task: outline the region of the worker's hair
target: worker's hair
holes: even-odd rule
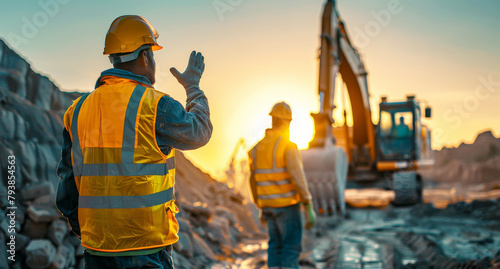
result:
[[[276,117],[272,117],[272,128],[277,128],[277,129],[285,127],[288,127],[290,123],[290,120],[286,120],[281,118]]]
[[[113,64],[113,67],[119,69],[129,70],[131,66],[133,66],[144,51],[147,51],[147,55],[148,57],[152,57],[152,53],[149,52],[153,52],[152,51],[150,47],[148,48],[146,48],[140,51],[138,55],[139,55],[138,58],[134,59],[134,60],[122,63],[119,63]],[[113,56],[119,56],[127,54],[130,54],[128,53],[122,53],[120,54],[113,54]]]

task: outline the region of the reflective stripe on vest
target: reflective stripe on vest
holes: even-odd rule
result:
[[[78,206],[78,215],[81,233],[81,243],[86,248],[106,252],[118,252],[162,247],[175,243],[178,239],[179,225],[175,218],[178,209],[175,203],[175,151],[171,150],[166,156],[156,144],[155,125],[158,102],[165,94],[118,77],[111,77],[92,93],[84,95],[72,105],[65,116],[65,125],[72,137],[72,157],[75,180],[79,193]]]
[[[165,175],[176,166],[173,158],[169,158],[166,163],[157,164],[139,163],[133,163],[135,147],[135,125],[141,99],[145,92],[146,87],[137,84],[133,92],[126,110],[121,157],[122,163],[83,164],[82,153],[78,136],[78,116],[82,105],[89,94],[86,94],[80,99],[73,114],[73,119],[71,127],[73,135],[73,153],[75,165],[73,167],[75,176],[135,176],[158,175]],[[174,194],[172,188],[164,192],[141,196],[119,196],[115,197],[105,196],[79,196],[79,207],[84,208],[133,208],[148,207],[165,203],[174,199]],[[111,200],[116,205],[111,205]]]
[[[121,163],[133,163],[135,147],[135,127],[137,115],[138,114],[140,101],[146,89],[146,87],[137,84],[132,94],[126,110],[124,125],[123,139],[122,144]]]
[[[256,182],[257,186],[276,186],[288,184],[292,184],[291,179],[283,179],[285,180],[273,181],[264,181]]]
[[[73,165],[74,176],[77,177],[81,175],[83,163],[82,151],[80,145],[78,134],[77,124],[78,120],[78,116],[82,105],[86,98],[88,97],[89,93],[87,93],[82,96],[79,101],[75,107],[73,114],[71,128],[72,138],[73,136],[72,146],[73,160],[75,164],[76,165]]]
[[[131,163],[90,164],[83,164],[78,176],[133,176],[156,175],[164,175],[168,174],[168,170],[175,169],[175,164],[173,156],[172,158],[169,158],[165,164],[153,164]],[[73,169],[75,169],[77,165],[73,165]]]
[[[258,198],[261,199],[274,199],[283,198],[294,197],[292,196],[296,195],[296,190],[281,194],[263,195],[259,195]]]
[[[171,200],[173,196],[173,188],[169,188],[169,189],[159,192],[153,194],[138,196],[79,196],[79,208],[107,209],[126,209],[133,208],[150,207],[158,205],[163,204],[167,201]]]

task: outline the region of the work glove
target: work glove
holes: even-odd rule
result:
[[[305,228],[308,229],[312,228],[315,225],[316,221],[316,214],[314,210],[313,205],[312,203],[304,203],[305,215],[306,223]]]
[[[182,74],[174,67],[170,68],[171,73],[186,90],[190,88],[195,86],[199,86],[200,80],[205,68],[204,57],[200,52],[193,51],[190,56],[186,70]]]

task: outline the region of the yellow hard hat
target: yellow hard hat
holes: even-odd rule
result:
[[[270,116],[279,118],[292,121],[292,112],[290,107],[287,103],[283,102],[279,102],[274,105],[270,113],[269,114]]]
[[[117,18],[113,21],[106,35],[103,55],[114,54],[120,54],[133,52],[146,45],[151,47],[153,51],[162,49],[162,47],[158,45],[157,40],[159,36],[156,30],[147,20],[140,16],[136,15],[125,15]]]

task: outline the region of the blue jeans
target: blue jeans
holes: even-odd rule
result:
[[[173,269],[173,260],[171,254],[171,247],[168,252],[165,248],[160,251],[153,254],[148,255],[136,256],[115,256],[109,257],[92,255],[85,251],[84,254],[84,263],[86,269],[99,269],[103,268],[116,269],[135,269],[150,268]]]
[[[303,224],[302,224],[300,203],[292,206],[277,208],[271,208],[267,207],[262,209],[263,216],[267,222],[269,235],[268,262],[268,268],[295,269],[299,269],[299,259],[302,248],[301,246],[302,240]]]

